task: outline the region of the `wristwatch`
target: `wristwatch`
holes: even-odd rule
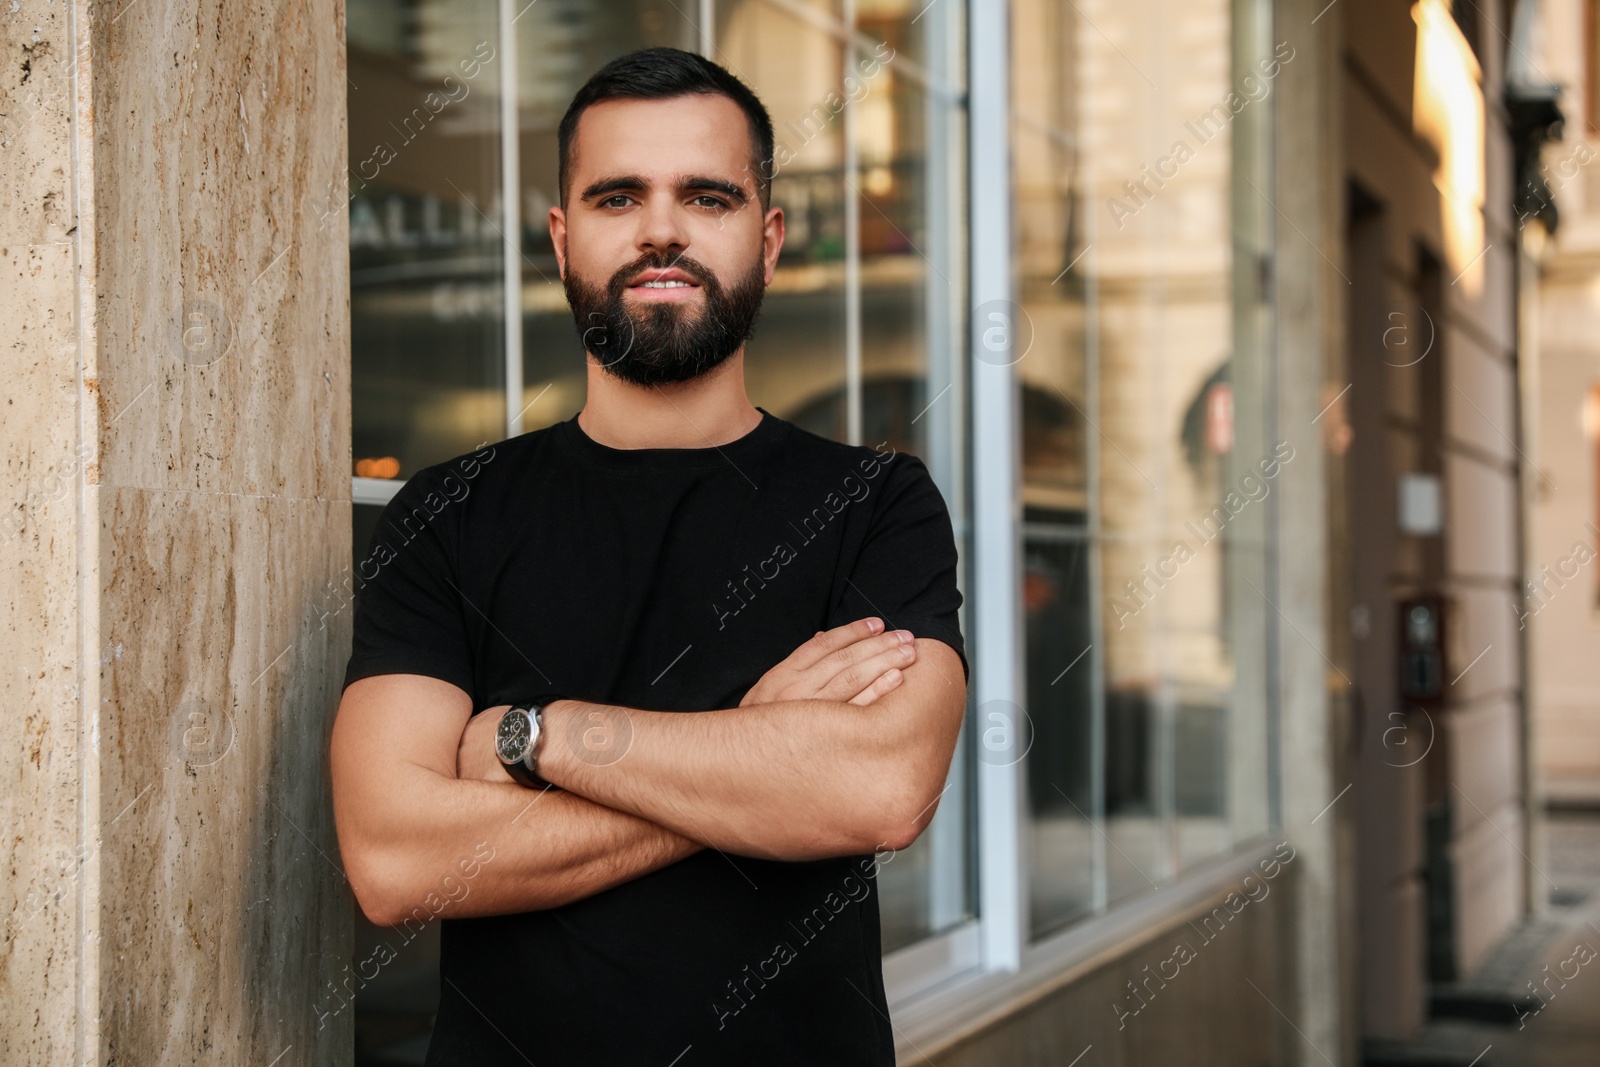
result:
[[[495,742],[497,756],[511,778],[528,787],[540,789],[560,789],[537,773],[538,757],[544,737],[542,709],[558,697],[552,697],[537,703],[518,704],[505,713],[498,726]]]

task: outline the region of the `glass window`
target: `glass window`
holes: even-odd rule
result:
[[[494,0],[430,0],[416,4],[357,0],[348,9],[349,145],[348,180],[351,277],[352,439],[355,477],[393,479],[501,436],[505,409],[499,106],[501,57]]]
[[[773,205],[785,211],[786,238],[774,280],[764,301],[759,325],[746,354],[746,384],[752,402],[817,433],[848,441],[849,351],[851,346],[850,297],[847,284],[852,238],[847,218],[847,146],[842,83],[849,49],[838,3],[777,4],[760,0],[727,0],[717,5],[716,46],[710,57],[749,83],[766,104],[775,128]]]
[[[1020,361],[1026,690],[1033,740],[1026,759],[1030,930],[1037,939],[1266,831],[1266,537],[1274,480],[1288,459],[1268,433],[1264,363],[1266,191],[1264,138],[1274,79],[1292,48],[1276,52],[1264,37],[1265,7],[1250,0],[1156,1],[1078,6],[1023,0],[1012,6],[1012,105],[1017,284],[1031,346]]]

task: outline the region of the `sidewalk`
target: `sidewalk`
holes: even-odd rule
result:
[[[1456,1012],[1480,1003],[1485,1015],[1500,1014],[1504,1023],[1435,1019],[1413,1043],[1370,1050],[1365,1063],[1372,1067],[1592,1067],[1600,1064],[1600,812],[1563,810],[1549,815],[1547,860],[1540,883],[1552,904],[1546,915],[1518,929],[1493,951],[1476,974],[1448,993]]]

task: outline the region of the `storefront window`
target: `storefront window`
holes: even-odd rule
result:
[[[1020,360],[1024,549],[1021,601],[1026,623],[1026,708],[1033,735],[1026,760],[1029,929],[1036,940],[1265,832],[1267,824],[1265,635],[1270,612],[1267,555],[1275,479],[1293,451],[1277,445],[1268,427],[1264,347],[1267,222],[1265,140],[1274,79],[1294,50],[1275,50],[1265,33],[1264,7],[1249,0],[1060,5],[1029,0],[1012,4],[1012,119],[1018,292],[1030,348]]]

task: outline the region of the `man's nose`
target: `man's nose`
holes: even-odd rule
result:
[[[681,252],[687,247],[689,240],[682,208],[672,196],[651,196],[646,202],[640,216],[640,225],[637,241],[641,250],[651,250],[676,254]]]

